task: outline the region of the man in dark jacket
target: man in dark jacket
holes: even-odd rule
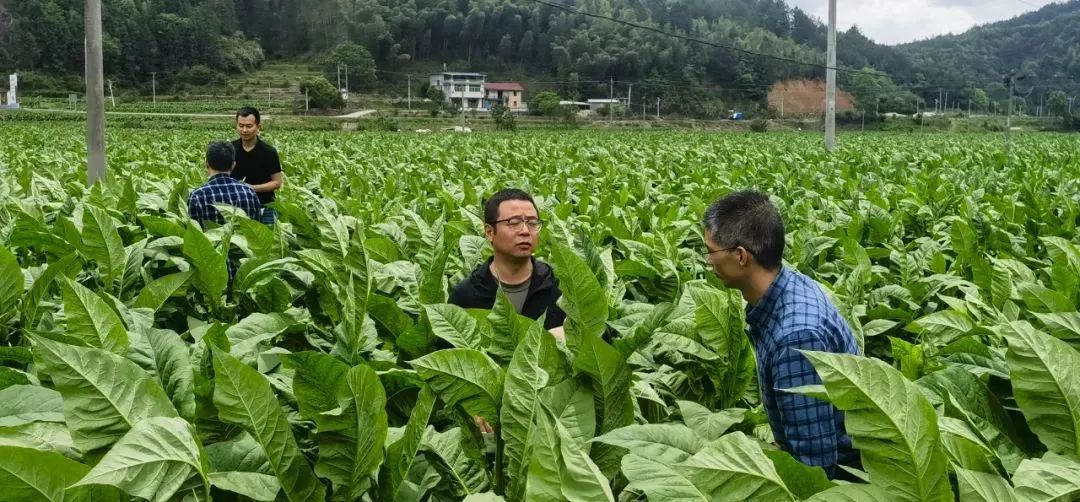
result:
[[[463,308],[491,309],[501,286],[519,314],[535,319],[545,314],[545,327],[559,340],[564,340],[563,327],[565,313],[555,304],[561,295],[556,277],[549,266],[533,257],[543,223],[532,197],[519,189],[506,189],[498,192],[484,202],[485,235],[493,249],[493,257],[480,266],[451,292],[449,302]],[[482,417],[476,416],[473,421],[483,434],[493,434],[493,428]]]
[[[545,327],[558,338],[563,339],[562,328],[566,314],[555,304],[561,295],[557,280],[550,266],[533,257],[542,225],[536,205],[529,194],[517,189],[506,189],[495,194],[484,202],[485,234],[493,249],[493,257],[473,271],[471,275],[453,289],[448,302],[464,308],[490,309],[494,304],[500,285],[505,292],[518,313],[536,320],[546,314]]]

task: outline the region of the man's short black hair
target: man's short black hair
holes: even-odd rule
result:
[[[218,141],[210,143],[207,148],[206,157],[206,161],[209,167],[214,170],[220,172],[228,172],[232,169],[235,158],[235,150],[232,144],[228,142]]]
[[[255,107],[246,106],[239,109],[236,115],[237,120],[242,117],[254,116],[256,125],[261,124],[261,117],[260,113]]]
[[[758,263],[768,269],[778,268],[782,263],[785,244],[785,231],[783,221],[777,208],[772,203],[767,195],[754,191],[738,191],[720,198],[707,209],[703,219],[704,228],[711,234],[713,244],[722,248],[743,247],[753,255]]]
[[[524,191],[519,189],[509,188],[511,189],[504,189],[494,194],[484,201],[484,223],[494,226],[498,220],[499,208],[503,202],[515,200],[526,201],[531,202],[538,213],[539,211],[531,195]]]

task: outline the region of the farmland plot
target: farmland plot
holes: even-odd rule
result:
[[[997,136],[866,136],[850,138],[836,157],[826,157],[813,136],[555,133],[508,135],[430,136],[281,133],[269,138],[283,153],[288,182],[277,203],[282,223],[272,229],[234,214],[224,226],[201,229],[186,218],[186,195],[202,181],[201,157],[206,142],[229,131],[114,131],[109,138],[111,179],[85,189],[82,130],[61,125],[9,126],[0,128],[0,482],[6,500],[680,500],[1073,500],[1080,494],[1080,251],[1076,238],[1080,145],[1069,136],[1026,137],[1006,155]],[[774,448],[757,395],[753,356],[745,335],[742,298],[720,286],[702,260],[701,213],[715,197],[742,187],[772,192],[789,228],[786,263],[820,281],[852,324],[867,357],[808,353],[825,385],[802,390],[848,411],[848,428],[863,456],[866,484],[837,484]],[[537,194],[545,221],[540,256],[553,265],[562,282],[567,340],[562,345],[501,299],[491,311],[467,311],[447,304],[447,290],[488,256],[479,208],[483,196],[508,185]],[[479,415],[496,428],[495,438],[484,438],[471,423]],[[225,261],[230,254],[242,257],[235,279],[229,282]]]

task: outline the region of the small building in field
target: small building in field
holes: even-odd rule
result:
[[[524,87],[519,82],[492,82],[484,84],[483,88],[485,93],[484,108],[489,109],[496,104],[500,103],[507,107],[512,111],[525,111],[526,109],[524,98]]]
[[[470,110],[482,110],[485,96],[484,89],[486,75],[482,73],[466,72],[453,72],[445,71],[430,76],[429,81],[430,85],[439,89],[444,93],[448,101],[463,109]]]

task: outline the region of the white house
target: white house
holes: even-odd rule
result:
[[[485,96],[484,87],[486,75],[481,73],[461,72],[443,72],[430,75],[430,85],[438,88],[443,91],[449,101],[464,109],[478,110],[482,109]]]

